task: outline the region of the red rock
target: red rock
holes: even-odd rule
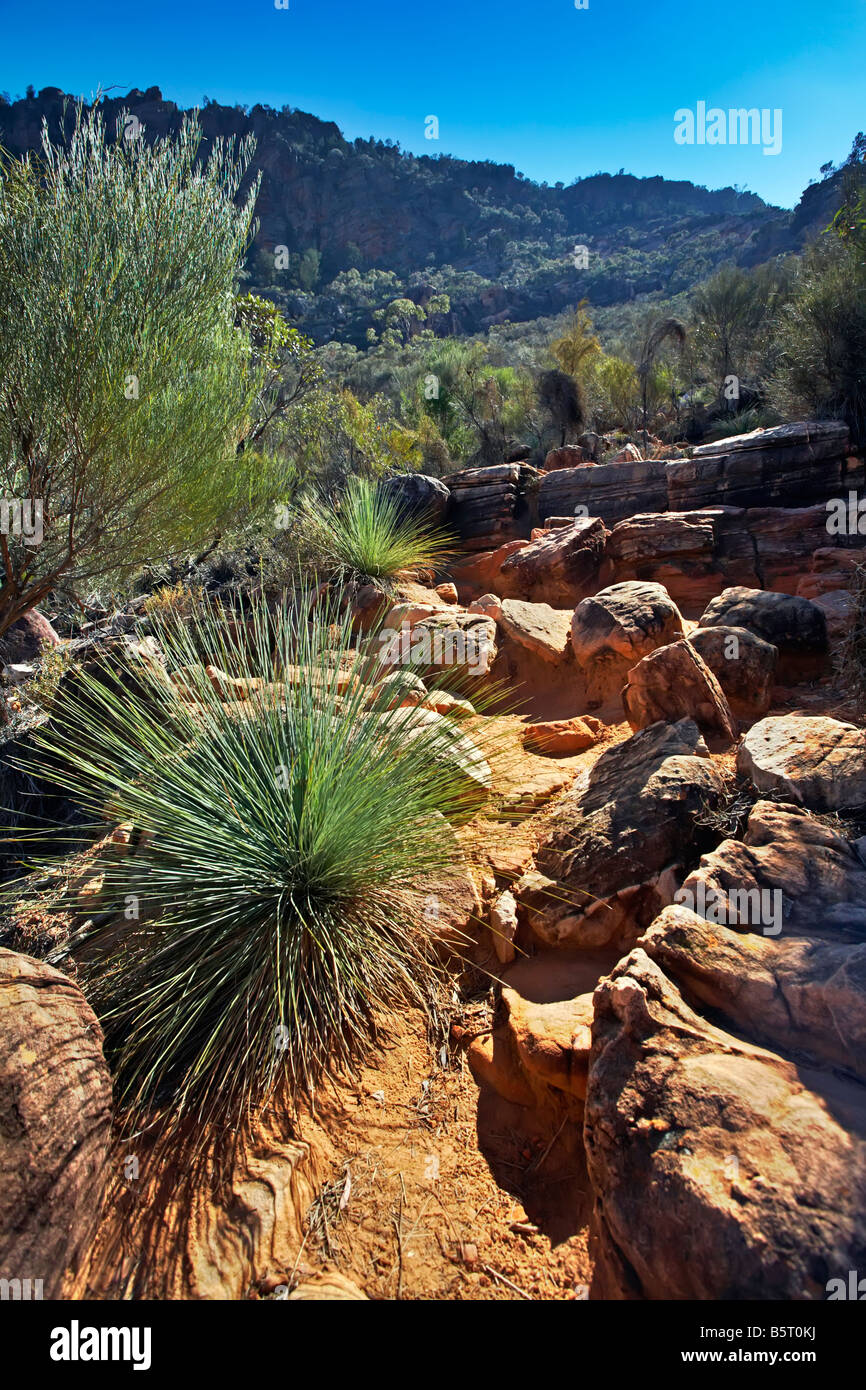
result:
[[[545,470],[550,471],[565,468],[572,468],[592,461],[580,445],[567,445],[549,451],[545,458],[544,465]]]
[[[581,717],[576,718],[538,723],[527,726],[523,736],[524,748],[530,752],[555,757],[570,756],[592,746],[597,740],[597,735]]]
[[[679,641],[659,648],[644,658],[629,670],[623,696],[625,712],[633,729],[643,729],[661,720],[671,724],[684,717],[691,718],[703,733],[717,735],[730,744],[737,739],[737,726],[718,680],[693,646],[688,641]]]
[[[458,601],[458,594],[456,586],[451,582],[447,582],[436,586],[435,593],[446,603],[455,605]]]
[[[104,1188],[111,1121],[111,1081],[102,1050],[102,1031],[79,987],[65,975],[32,958],[0,948],[0,1011],[4,1020],[0,1036],[0,1279],[41,1279],[43,1298],[60,1298],[65,1270],[87,1251],[98,1217]]]

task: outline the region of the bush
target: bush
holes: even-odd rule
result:
[[[836,673],[848,704],[856,717],[862,719],[866,716],[866,565],[859,565],[854,569],[849,588],[853,602],[853,611],[845,636],[840,646],[836,660]]]
[[[848,423],[854,444],[866,442],[866,375],[862,366],[866,355],[866,253],[862,244],[828,234],[805,255],[792,300],[783,311],[778,332],[782,359],[770,388],[771,403],[787,418],[839,418]]]
[[[410,575],[441,566],[449,551],[449,542],[443,533],[407,514],[398,501],[370,479],[356,478],[351,480],[344,494],[335,501],[322,497],[305,500],[301,508],[302,523],[310,551],[321,568],[334,577],[355,584],[372,580],[388,583],[400,575]]]
[[[185,551],[217,534],[226,521],[256,511],[269,470],[251,448],[239,453],[263,378],[246,334],[235,326],[233,290],[248,244],[256,185],[240,207],[235,204],[253,149],[213,141],[207,160],[200,160],[200,130],[186,119],[174,140],[110,139],[98,112],[79,110],[69,143],[53,147],[45,134],[41,158],[12,159],[0,152],[0,492],[20,507],[41,508],[42,536],[37,545],[12,532],[2,537],[4,580],[0,593],[0,632],[53,591],[91,584],[94,578],[132,572],[149,558]]]
[[[182,671],[186,696],[151,667],[143,670],[141,694],[125,693],[101,676],[85,676],[58,699],[60,721],[79,730],[74,746],[49,729],[38,737],[41,754],[58,782],[102,824],[132,823],[138,849],[104,859],[102,891],[77,905],[89,919],[70,949],[104,1030],[121,1113],[131,1127],[162,1106],[171,1120],[240,1130],[277,1087],[295,1097],[331,1066],[351,1061],[375,1035],[383,1009],[426,1003],[435,972],[423,895],[460,863],[453,825],[476,808],[481,762],[477,748],[450,722],[408,707],[386,713],[394,692],[362,682],[370,657],[351,648],[351,618],[323,610],[308,624],[309,591],[275,611],[255,603],[244,618],[212,607],[185,624],[169,613],[159,622],[158,639],[170,669]],[[196,656],[204,647],[227,677],[254,677],[244,700],[222,699]]]

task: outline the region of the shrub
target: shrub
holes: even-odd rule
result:
[[[836,657],[836,673],[847,702],[855,716],[862,719],[866,716],[866,565],[859,565],[854,568],[849,588],[853,602],[851,618]]]
[[[211,608],[185,624],[167,613],[157,635],[170,669],[182,670],[186,693],[149,668],[142,673],[140,697],[92,675],[58,697],[64,724],[77,723],[75,745],[48,730],[38,740],[52,777],[104,824],[132,823],[138,848],[104,859],[102,891],[78,904],[89,919],[70,948],[103,1027],[121,1113],[133,1127],[160,1106],[174,1124],[186,1119],[238,1132],[278,1086],[292,1096],[314,1085],[325,1068],[354,1059],[375,1035],[382,1010],[426,1001],[435,972],[423,896],[460,862],[453,825],[476,807],[482,761],[476,747],[450,722],[408,707],[386,713],[394,692],[364,683],[371,652],[352,652],[351,618],[320,609],[308,624],[309,591],[274,612],[256,602],[244,616]],[[227,677],[254,677],[245,700],[222,699],[196,656],[203,647]]]
[[[200,160],[200,130],[187,119],[174,139],[110,139],[98,112],[79,110],[69,143],[53,147],[44,134],[41,158],[12,159],[0,152],[0,492],[18,504],[42,508],[42,541],[33,545],[12,533],[0,536],[4,573],[0,596],[0,633],[49,593],[136,569],[148,558],[188,550],[219,531],[226,520],[256,510],[269,470],[252,449],[237,453],[253,413],[263,370],[254,361],[248,335],[236,327],[233,290],[248,244],[256,185],[241,206],[234,205],[253,150],[215,140],[205,161]]]
[[[444,533],[406,513],[398,500],[371,480],[356,477],[350,481],[344,494],[335,501],[322,497],[304,500],[301,509],[302,521],[311,552],[323,570],[342,580],[357,583],[373,580],[388,583],[400,575],[414,574],[441,566],[449,551],[449,542]]]

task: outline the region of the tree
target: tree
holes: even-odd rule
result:
[[[670,317],[658,321],[648,326],[641,349],[638,370],[641,387],[643,451],[646,457],[648,441],[647,421],[648,413],[648,396],[650,384],[650,378],[658,351],[665,341],[675,341],[682,347],[687,336],[685,327],[680,320]]]
[[[593,359],[592,368],[588,376],[588,383],[594,426],[604,432],[615,427],[629,429],[638,412],[640,397],[640,387],[636,370],[631,363],[618,356],[605,354]]]
[[[403,297],[391,301],[385,308],[377,310],[373,313],[373,319],[383,325],[382,343],[392,346],[405,345],[413,335],[416,325],[423,323],[427,320],[427,311],[409,298]]]
[[[315,357],[313,341],[288,324],[272,302],[251,294],[236,299],[236,322],[250,339],[254,361],[258,371],[255,411],[250,419],[247,432],[239,447],[239,452],[250,445],[258,445],[268,434],[277,420],[288,412],[321,383],[323,376],[322,368]]]
[[[221,529],[224,520],[254,503],[263,482],[260,460],[249,450],[246,466],[238,456],[260,383],[248,336],[235,326],[233,290],[248,245],[256,184],[240,207],[235,203],[253,148],[214,141],[207,161],[199,161],[201,134],[194,121],[186,120],[174,140],[121,139],[127,113],[121,114],[116,142],[109,142],[100,114],[79,107],[68,145],[53,147],[44,131],[41,159],[0,157],[0,482],[6,497],[42,510],[43,540],[33,545],[6,524],[1,535],[0,634],[52,591],[136,568],[151,556],[180,553]]]
[[[806,255],[791,298],[781,314],[778,334],[782,360],[769,388],[772,404],[788,418],[840,418],[848,424],[855,444],[866,442],[866,376],[862,367],[866,356],[866,258],[855,236],[842,237],[832,234],[822,238]]]
[[[493,366],[486,347],[480,343],[464,343],[454,339],[439,340],[425,356],[418,370],[415,389],[421,397],[422,407],[434,420],[452,458],[473,458],[479,465],[500,464],[510,440],[524,430],[530,418],[535,399],[534,383],[529,373],[513,367]]]
[[[318,281],[321,261],[321,252],[314,248],[308,248],[303,254],[298,265],[297,276],[299,287],[308,292],[312,291]]]
[[[740,379],[744,376],[760,330],[770,311],[769,286],[747,271],[735,266],[723,266],[695,292],[692,306],[694,329],[699,360],[719,398],[723,400],[727,379],[733,375]]]
[[[552,423],[559,436],[559,446],[566,444],[570,438],[579,434],[585,425],[585,408],[580,386],[573,376],[563,371],[555,370],[542,371],[538,380],[538,401],[549,415]]]
[[[581,300],[577,306],[564,334],[552,342],[550,350],[559,367],[578,381],[582,370],[589,361],[601,353],[601,346],[598,338],[594,335],[592,322],[586,306],[587,300]]]

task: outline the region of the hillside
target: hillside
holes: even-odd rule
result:
[[[262,174],[257,237],[249,260],[250,286],[268,293],[319,342],[337,339],[363,345],[373,310],[402,293],[424,304],[434,293],[449,293],[452,313],[438,326],[441,333],[470,334],[504,322],[523,322],[557,313],[583,296],[599,307],[625,303],[643,294],[674,295],[691,287],[726,259],[749,265],[798,248],[827,222],[835,203],[834,179],[810,187],[793,213],[767,205],[757,195],[728,188],[712,191],[689,182],[599,173],[566,186],[533,183],[510,165],[408,154],[396,144],[369,139],[346,140],[336,125],[292,108],[230,107],[207,101],[199,115],[206,139],[255,136],[255,169]],[[54,138],[72,121],[72,99],[54,87],[0,106],[0,142],[15,155],[38,146],[43,120]],[[101,102],[110,126],[125,109],[141,122],[147,139],[177,130],[184,113],[153,87]],[[587,268],[575,268],[575,246],[588,247]],[[286,247],[280,267],[275,266],[275,247]]]

